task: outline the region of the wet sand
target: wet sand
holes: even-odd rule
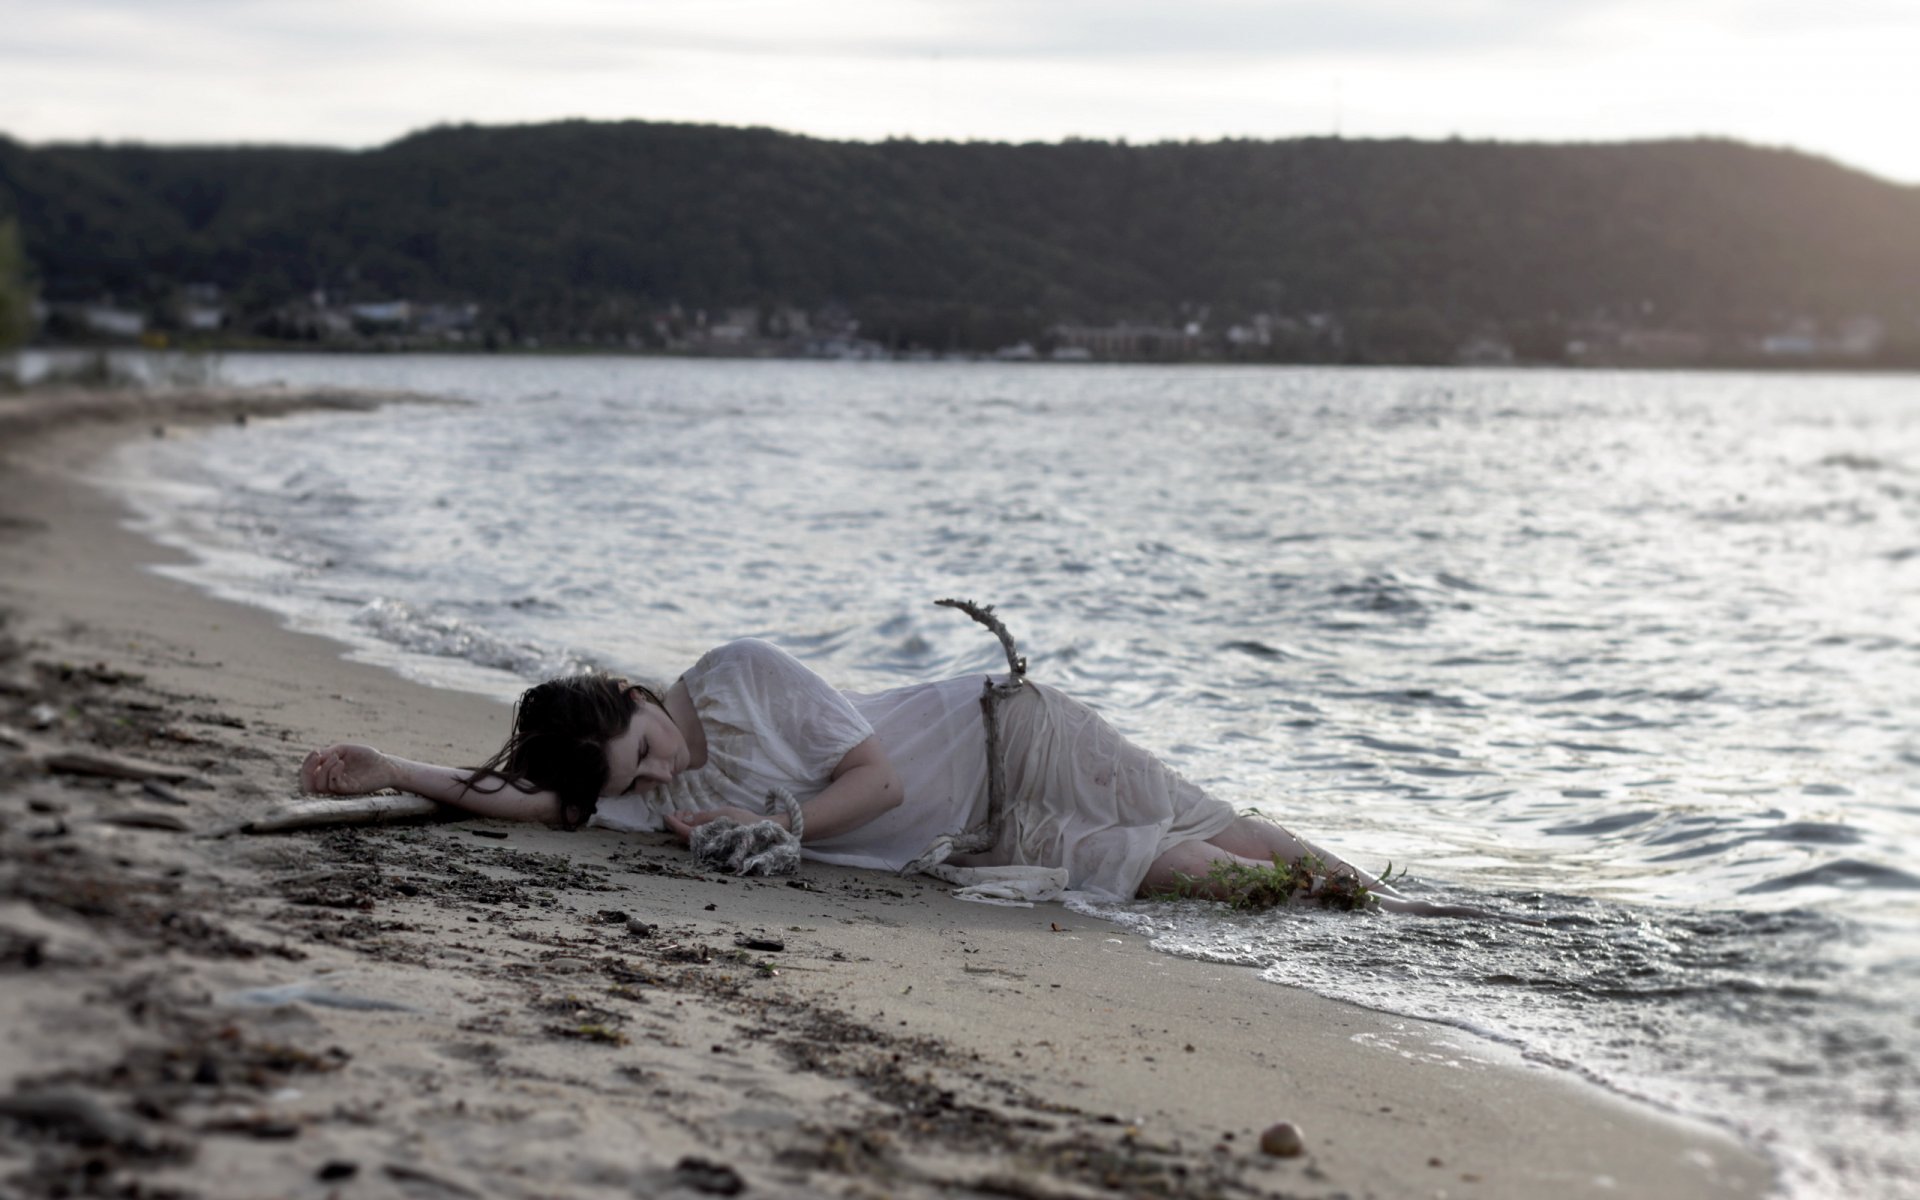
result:
[[[1252,972],[1161,956],[1136,936],[1054,906],[1012,910],[952,900],[943,885],[809,864],[797,880],[741,880],[701,871],[667,838],[467,821],[264,836],[223,832],[295,793],[295,767],[310,744],[357,739],[437,762],[482,759],[505,733],[507,709],[487,699],[418,686],[149,570],[169,554],[124,529],[120,504],[87,481],[114,440],[186,423],[394,398],[287,393],[0,397],[0,1195],[285,1196],[1177,1196],[1761,1196],[1773,1177],[1765,1161],[1714,1128],[1636,1105],[1479,1038],[1262,983]],[[1288,1159],[1261,1153],[1260,1130],[1284,1119],[1303,1128],[1306,1152]],[[141,759],[122,779],[60,754]]]

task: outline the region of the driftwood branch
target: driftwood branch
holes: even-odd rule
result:
[[[936,837],[925,852],[902,869],[901,875],[918,874],[947,860],[951,855],[977,853],[989,850],[997,843],[1003,825],[1006,803],[1005,767],[999,731],[998,702],[1020,691],[1025,682],[1026,659],[1018,654],[1013,637],[991,607],[960,599],[941,599],[936,604],[961,611],[990,630],[999,639],[1007,655],[1009,674],[1005,683],[996,683],[990,675],[985,681],[980,700],[985,732],[988,775],[988,812],[985,822],[959,832]]]
[[[456,818],[468,815],[425,798],[409,795],[370,795],[357,797],[300,800],[283,803],[238,826],[236,832],[263,834],[332,826],[388,824],[419,820]]]
[[[80,750],[64,750],[45,755],[38,761],[48,772],[137,781],[160,780],[170,782],[181,782],[195,777],[191,769],[139,759]]]
[[[998,703],[1004,693],[989,679],[984,686],[980,700],[985,730],[988,776],[988,814],[984,825],[963,832],[955,841],[954,850],[961,853],[976,853],[989,849],[997,842],[1005,813],[1006,793],[1005,766],[999,728]],[[1016,677],[1015,688],[1023,681]]]
[[[936,605],[957,609],[984,626],[999,639],[1008,658],[1010,681],[1000,689],[1000,695],[1008,695],[1017,690],[1026,673],[1027,663],[1024,657],[1018,655],[1013,637],[996,615],[992,605],[982,606],[970,600],[948,598],[935,601]]]

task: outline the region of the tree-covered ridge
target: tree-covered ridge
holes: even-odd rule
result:
[[[1369,329],[1453,344],[1485,328],[1513,337],[1607,320],[1719,338],[1761,333],[1787,322],[1875,318],[1897,339],[1920,324],[1920,193],[1799,153],[1710,140],[1591,146],[1314,139],[1132,145],[1092,141],[1034,144],[823,141],[764,130],[663,124],[566,122],[540,126],[436,128],[373,150],[0,144],[0,214],[18,214],[26,253],[49,300],[113,297],[145,305],[188,283],[217,284],[240,310],[257,313],[320,289],[338,297],[478,302],[486,324],[549,337],[642,323],[664,309],[842,310],[897,344],[986,344],[1058,325],[1142,322],[1221,328],[1265,314],[1289,329],[1328,315],[1363,342]]]

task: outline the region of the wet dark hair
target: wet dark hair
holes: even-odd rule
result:
[[[624,732],[642,700],[664,708],[663,702],[651,689],[597,672],[553,679],[525,690],[515,705],[514,728],[504,745],[486,762],[472,769],[463,783],[471,789],[492,793],[510,785],[523,792],[551,791],[559,798],[561,823],[569,829],[581,826],[592,816],[608,779],[604,747]],[[492,787],[479,786],[490,779],[499,781]]]

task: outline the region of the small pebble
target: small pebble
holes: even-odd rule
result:
[[[733,1167],[696,1156],[686,1156],[679,1160],[674,1169],[672,1177],[674,1183],[680,1187],[708,1195],[735,1196],[746,1190],[746,1183]]]
[[[1261,1133],[1260,1148],[1264,1153],[1278,1157],[1292,1157],[1301,1154],[1304,1148],[1304,1141],[1300,1130],[1293,1122],[1281,1121],[1270,1126]]]
[[[148,779],[141,782],[141,791],[153,799],[163,803],[178,806],[189,806],[189,802],[163,782],[153,779]]]

